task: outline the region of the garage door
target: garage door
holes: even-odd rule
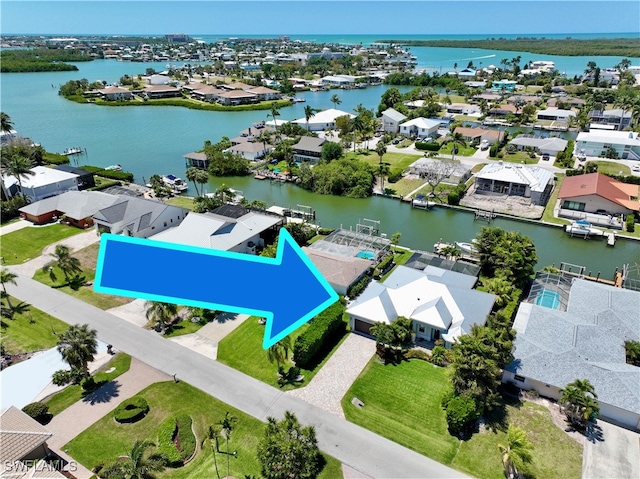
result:
[[[372,326],[372,324],[356,319],[355,318],[354,328],[355,326],[355,331],[369,335],[370,333],[370,329]]]

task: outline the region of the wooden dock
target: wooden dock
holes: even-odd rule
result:
[[[609,232],[604,235],[606,237],[608,246],[615,246],[616,238],[616,237],[614,232]]]
[[[490,212],[488,211],[476,210],[474,214],[474,221],[479,219],[480,220],[484,220],[490,223],[491,221],[497,217],[497,214],[492,211]]]
[[[254,179],[262,180],[266,179],[266,176],[258,174],[256,174],[255,176],[254,174]]]

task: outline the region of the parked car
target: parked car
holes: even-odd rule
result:
[[[550,157],[550,155],[546,153],[545,152],[542,156],[542,160],[545,161],[549,161]]]
[[[488,149],[489,148],[489,144],[487,140],[482,140],[480,144],[480,149],[483,150],[483,151]]]
[[[633,164],[632,170],[635,172],[640,172],[640,165],[636,165],[638,164],[634,165]]]

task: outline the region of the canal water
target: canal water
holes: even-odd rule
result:
[[[125,170],[133,172],[138,183],[154,174],[173,174],[184,177],[185,164],[182,154],[201,149],[205,140],[216,142],[223,136],[233,137],[256,121],[266,120],[267,111],[233,112],[208,112],[175,107],[107,107],[75,104],[57,95],[59,86],[72,79],[104,80],[115,83],[122,75],[144,73],[145,68],[165,69],[166,63],[128,63],[109,60],[98,61],[78,64],[79,72],[0,74],[0,99],[3,111],[9,115],[20,134],[42,144],[48,151],[61,152],[68,147],[79,146],[87,150],[78,163],[102,166],[121,164]],[[406,203],[380,197],[361,199],[316,195],[292,185],[274,184],[249,177],[212,179],[208,187],[211,192],[224,183],[243,192],[246,197],[284,206],[309,205],[317,211],[317,219],[321,226],[350,228],[365,218],[380,221],[380,230],[390,236],[397,231],[402,233],[401,244],[417,249],[430,251],[436,241],[470,241],[486,223],[474,221],[472,214],[441,208],[426,211],[413,209]],[[570,238],[559,229],[521,222],[498,219],[491,224],[510,230],[518,230],[532,238],[537,246],[540,266],[568,262],[585,266],[588,271],[610,277],[616,267],[640,262],[640,243],[619,240],[614,248],[607,248],[604,241]],[[291,120],[305,116],[303,110],[306,105],[321,109],[332,108],[331,97],[336,92],[342,101],[338,108],[350,112],[359,104],[376,110],[385,85],[363,89],[322,92],[307,92],[300,94],[307,101],[282,109],[280,119]],[[401,87],[400,91],[407,91],[411,87]],[[560,60],[556,60],[557,67],[562,68]]]

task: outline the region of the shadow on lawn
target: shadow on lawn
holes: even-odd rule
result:
[[[93,392],[84,392],[82,402],[89,403],[92,405],[98,403],[108,403],[112,398],[120,396],[119,395],[120,384],[116,381],[104,381],[96,384],[99,384]]]

